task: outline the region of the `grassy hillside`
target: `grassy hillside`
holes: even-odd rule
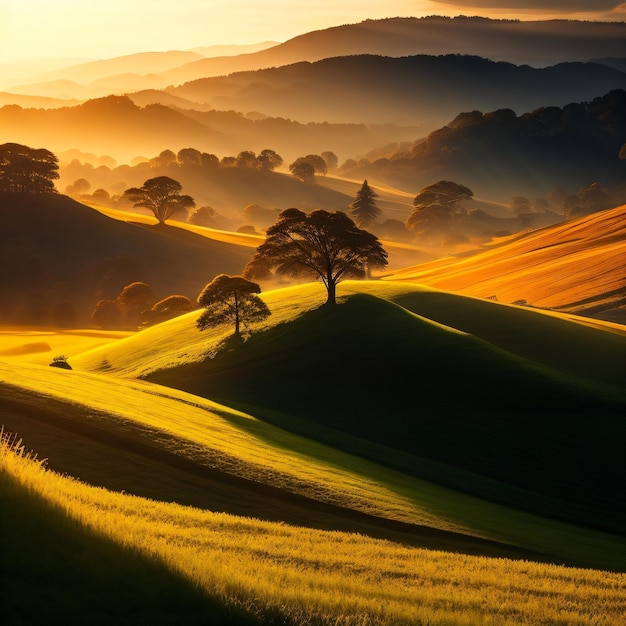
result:
[[[623,251],[626,238],[626,204],[618,207],[521,235],[475,255],[463,257],[449,257],[426,264],[406,268],[385,277],[395,281],[406,280],[479,297],[494,297],[503,302],[525,301],[532,306],[551,308],[562,311],[610,317],[612,311],[616,321],[623,321],[623,308],[626,296],[626,277],[621,269],[624,264]]]
[[[151,285],[157,300],[175,293],[180,293],[194,299],[206,283],[219,273],[239,273],[251,255],[250,248],[223,241],[212,240],[168,225],[162,226],[134,225],[108,217],[63,195],[43,195],[2,193],[0,197],[4,225],[0,233],[0,309],[4,323],[20,320],[22,324],[49,324],[53,322],[55,309],[61,302],[70,303],[77,316],[73,324],[85,324],[97,301],[102,298],[115,298],[124,286],[135,281],[144,281]]]
[[[274,521],[284,521],[311,528],[354,531],[407,544],[473,554],[519,557],[619,570],[624,559],[624,538],[494,504],[402,473],[366,459],[369,447],[362,442],[353,455],[336,449],[341,437],[327,446],[263,421],[252,415],[182,392],[140,382],[42,367],[3,363],[0,368],[3,383],[0,387],[4,424],[10,431],[21,433],[27,444],[49,459],[50,468],[108,488],[151,498]],[[475,475],[425,461],[421,465],[460,480],[463,489],[476,481]],[[519,491],[491,480],[490,487],[519,495]]]
[[[13,516],[1,518],[12,540],[8,547],[15,559],[2,561],[2,576],[13,596],[3,602],[3,615],[11,620],[39,619],[52,613],[66,622],[123,623],[131,610],[134,623],[153,623],[156,614],[160,623],[394,624],[423,622],[461,626],[488,623],[546,626],[559,620],[583,625],[618,626],[623,606],[624,575],[414,549],[353,534],[321,532],[172,505],[93,488],[51,472],[3,446],[0,453],[2,503],[11,505]],[[35,558],[39,570],[33,573],[29,555]],[[24,546],[24,551],[13,551],[13,546]],[[41,556],[32,550],[43,547]]]
[[[625,514],[618,480],[624,469],[620,448],[623,437],[624,388],[620,387],[619,366],[626,354],[626,336],[530,310],[483,301],[484,313],[477,315],[476,300],[447,294],[449,301],[441,301],[442,294],[412,285],[379,282],[342,284],[341,294],[354,294],[332,312],[314,307],[324,299],[318,285],[264,293],[273,315],[244,345],[229,349],[226,339],[233,332],[229,327],[201,333],[195,329],[196,312],[70,360],[76,367],[144,377],[242,408],[265,420],[407,472],[498,500],[608,528],[617,527],[615,513]],[[456,309],[456,328],[441,325],[436,314]],[[423,301],[432,319],[416,315]],[[568,359],[567,355],[576,351],[588,358]],[[515,485],[519,491],[503,488],[503,484]]]

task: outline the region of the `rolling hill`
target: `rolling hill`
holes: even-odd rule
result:
[[[608,66],[590,63],[564,63],[542,68],[493,61],[476,56],[448,54],[439,56],[418,55],[396,58],[365,54],[361,55],[327,58],[313,63],[305,62],[251,72],[241,72],[213,78],[204,78],[166,89],[168,93],[196,102],[207,103],[219,110],[258,111],[270,116],[282,116],[304,121],[342,123],[362,122],[384,124],[415,125],[427,130],[436,128],[462,111],[509,108],[521,113],[533,110],[541,106],[562,106],[571,102],[591,99],[612,90],[626,87],[626,74]]]
[[[76,315],[75,323],[85,324],[97,301],[102,298],[115,298],[124,286],[134,281],[143,281],[151,285],[158,299],[178,292],[195,299],[204,285],[218,273],[239,273],[251,255],[251,248],[208,238],[170,226],[161,227],[132,224],[108,217],[65,196],[1,193],[0,198],[4,225],[0,233],[0,274],[2,319],[5,324],[20,320],[24,323],[52,323],[56,306],[64,302],[70,304]]]
[[[462,111],[512,109],[520,115],[540,107],[565,106],[573,102],[583,102],[626,87],[626,74],[616,69],[593,63],[569,63],[538,69],[474,57],[457,55],[392,58],[365,55],[337,58],[221,77],[203,79],[168,89],[163,100],[172,106],[161,105],[154,91],[139,91],[136,100],[146,106],[137,106],[130,97],[112,96],[88,101],[78,106],[49,109],[24,109],[16,105],[0,107],[0,123],[8,130],[6,141],[45,146],[57,153],[75,148],[128,161],[142,153],[158,154],[163,150],[191,147],[221,156],[247,150],[275,149],[289,163],[300,155],[332,150],[344,161],[393,142],[413,142],[456,118]],[[209,106],[220,110],[207,111]]]
[[[624,323],[624,309],[626,302],[626,281],[624,251],[626,235],[626,204],[618,207],[516,236],[479,253],[463,257],[448,257],[426,264],[407,268],[386,277],[394,281],[403,280],[425,284],[438,288],[485,298],[492,297],[504,302],[524,301],[528,305],[602,318]]]
[[[504,198],[516,195],[520,189],[525,197],[546,196],[550,190],[561,187],[573,192],[596,181],[620,190],[620,199],[624,193],[623,184],[626,173],[626,161],[619,158],[621,146],[626,142],[626,91],[618,89],[584,102],[571,102],[562,107],[542,106],[531,112],[517,115],[509,108],[483,113],[477,110],[461,113],[445,125],[407,148],[375,151],[370,157],[342,168],[341,173],[353,178],[367,178],[389,182],[404,188],[419,181],[428,184],[435,179],[462,180],[467,185],[489,195]]]
[[[569,61],[586,62],[593,58],[615,65],[611,58],[623,57],[625,33],[623,23],[590,22],[571,20],[529,21],[499,20],[460,16],[453,18],[431,16],[426,18],[393,18],[343,25],[303,34],[283,43],[267,42],[245,46],[210,46],[187,51],[145,52],[109,59],[80,63],[31,77],[25,85],[24,70],[12,72],[10,64],[6,75],[23,76],[0,84],[1,88],[9,90],[18,98],[25,95],[41,95],[61,97],[102,97],[102,84],[111,84],[111,93],[118,94],[135,90],[128,81],[128,74],[134,75],[135,85],[149,82],[155,89],[203,78],[285,65],[305,61],[313,62],[332,57],[370,54],[397,57],[421,54],[434,55],[453,53],[474,55],[517,64],[541,67]],[[66,88],[56,91],[52,81],[74,81],[74,92]]]
[[[454,53],[474,55],[521,65],[526,64],[539,67],[570,61],[587,61],[594,57],[623,57],[625,30],[623,23],[596,23],[571,20],[529,21],[496,20],[459,16],[453,19],[432,16],[425,18],[395,18],[380,20],[369,20],[356,24],[348,24],[304,34],[269,49],[251,54],[194,61],[165,74],[172,84],[178,84],[199,78],[285,65],[301,61],[317,61],[325,58],[369,54],[397,57],[421,54],[434,55]]]
[[[420,318],[420,303],[432,301],[432,293],[414,285],[377,282],[344,284],[345,303],[333,311],[309,309],[323,299],[318,288],[269,291],[265,299],[273,313],[263,330],[237,349],[219,348],[230,332],[228,328],[204,335],[195,329],[196,313],[72,359],[77,368],[145,378],[243,409],[270,423],[406,472],[505,503],[610,528],[624,508],[616,481],[623,470],[617,450],[625,399],[617,372],[626,350],[626,337],[530,310],[513,308],[519,318],[502,333],[508,340],[489,335],[487,329],[506,321],[510,308],[494,302],[483,302],[488,311],[471,329],[457,330],[475,316],[473,301],[450,295],[452,302],[440,309],[457,309],[465,322],[457,320],[454,327],[442,326],[437,315]],[[568,362],[549,360],[569,345],[575,345],[589,358],[574,368]],[[533,341],[510,342],[510,336],[523,337],[526,329],[544,347],[526,351]],[[596,352],[583,350],[597,340]],[[510,486],[506,490],[495,487],[499,481]],[[590,427],[599,418],[604,426]]]

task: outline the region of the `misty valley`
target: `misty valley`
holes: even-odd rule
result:
[[[373,19],[309,32],[286,41],[134,54],[28,71],[7,62],[0,84],[0,532],[0,599],[9,625],[40,623],[51,614],[63,624],[246,624],[621,625],[626,605],[626,131],[626,23],[574,19],[532,20],[434,17]]]

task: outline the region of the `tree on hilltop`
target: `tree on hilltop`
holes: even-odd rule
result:
[[[53,153],[45,149],[34,149],[24,145],[13,143],[0,144],[0,191],[46,194],[57,193],[53,181],[59,178],[58,169],[58,159]]]
[[[358,228],[345,213],[317,210],[307,214],[294,207],[280,212],[278,221],[267,230],[265,242],[258,247],[256,252],[244,270],[244,276],[266,278],[274,272],[291,277],[310,277],[322,281],[327,291],[327,305],[334,305],[336,301],[336,285],[346,278],[365,278],[370,267],[384,267],[387,263],[387,254],[375,235]]]
[[[312,154],[302,157],[298,157],[289,167],[292,174],[304,181],[313,182],[315,178],[315,175],[327,175],[328,167],[325,160],[321,156]]]
[[[259,154],[257,159],[259,168],[265,170],[273,171],[275,168],[280,167],[283,163],[283,158],[273,150],[269,149],[263,149]]]
[[[350,207],[349,214],[354,220],[359,227],[364,228],[378,223],[380,217],[382,212],[375,202],[378,195],[369,185],[367,180],[364,180],[363,184],[357,193],[356,198],[349,206]]]
[[[180,195],[182,187],[179,182],[166,176],[160,176],[145,181],[142,187],[127,189],[123,195],[134,203],[134,207],[146,208],[151,211],[161,225],[175,214],[179,212],[185,212],[195,207],[195,201],[190,195]]]
[[[241,326],[246,328],[252,323],[261,321],[268,317],[271,313],[264,301],[256,295],[262,291],[259,285],[241,276],[233,276],[222,274],[215,277],[211,282],[206,285],[198,297],[197,303],[206,309],[197,320],[197,326],[199,330],[205,330],[226,323],[234,323],[235,327],[234,337],[241,338]]]

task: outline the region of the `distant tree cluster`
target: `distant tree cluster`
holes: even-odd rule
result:
[[[44,194],[56,192],[54,181],[59,178],[58,169],[58,159],[53,153],[46,149],[34,149],[17,143],[6,143],[0,146],[0,191]]]
[[[225,156],[221,159],[214,154],[200,151],[190,147],[181,149],[176,154],[171,150],[164,150],[157,156],[149,160],[149,165],[154,168],[173,167],[206,167],[216,169],[222,167],[234,167],[251,168],[271,171],[281,166],[283,162],[282,157],[272,149],[264,149],[258,154],[249,150],[240,152],[237,156]]]
[[[115,299],[102,299],[98,301],[91,315],[91,321],[97,326],[104,328],[111,328],[126,327],[137,328],[140,322],[141,313],[151,308],[153,301],[153,291],[151,286],[141,281],[136,281],[125,286]]]
[[[329,168],[327,161],[322,156],[314,154],[310,154],[305,156],[297,158],[294,162],[289,165],[290,172],[295,176],[305,182],[313,182],[316,175],[326,176]],[[336,157],[332,152],[325,153],[328,160],[336,167]]]

